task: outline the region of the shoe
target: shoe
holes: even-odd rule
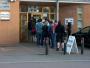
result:
[[[59,48],[56,48],[56,51],[59,51]]]

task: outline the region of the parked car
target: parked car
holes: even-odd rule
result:
[[[90,47],[90,26],[88,26],[81,29],[81,30],[77,32],[72,34],[72,35],[76,37],[76,41],[78,45],[81,45],[81,38],[84,38],[84,46],[86,47]]]

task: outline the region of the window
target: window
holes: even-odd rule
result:
[[[55,7],[51,7],[50,9],[50,13],[55,13]]]
[[[21,5],[20,11],[23,12],[27,12],[28,10],[28,9],[27,5]]]
[[[45,13],[49,13],[49,7],[45,7],[44,9],[43,7],[43,12]]]
[[[53,20],[55,19],[55,14],[50,14],[50,19]]]
[[[77,19],[78,17],[77,23],[78,29],[79,31],[82,27],[83,29],[83,9],[81,5],[79,5],[77,9]]]

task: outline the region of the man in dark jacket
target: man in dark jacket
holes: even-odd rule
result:
[[[59,47],[61,46],[63,50],[64,46],[64,37],[65,29],[63,25],[62,25],[60,21],[59,21],[57,26],[55,30],[56,34],[56,40],[57,44],[56,48],[57,46],[56,51],[59,51]]]
[[[49,35],[48,34],[48,23],[50,23],[46,20],[45,20],[42,27],[42,38],[41,45],[43,45],[43,40],[47,39]]]
[[[71,36],[71,30],[72,24],[69,22],[67,26],[67,32],[68,38],[70,34]]]

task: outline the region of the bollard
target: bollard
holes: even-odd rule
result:
[[[64,43],[64,56],[66,53],[66,43]]]
[[[81,40],[81,54],[85,53],[84,52],[84,37],[82,37]]]
[[[48,55],[48,47],[46,43],[45,54]]]
[[[46,40],[47,42],[47,38],[45,38],[45,55],[48,55],[48,46]]]
[[[67,41],[67,37],[66,35],[64,42],[64,53],[63,53],[65,56],[66,52],[66,45]]]

